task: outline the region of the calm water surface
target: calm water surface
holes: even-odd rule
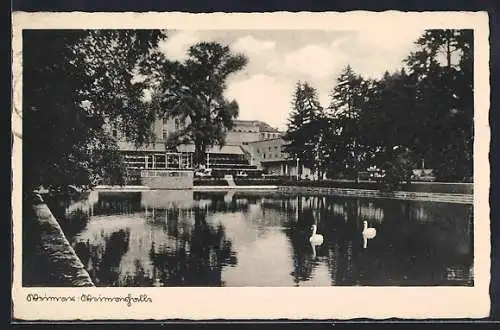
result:
[[[66,211],[67,215],[62,227],[97,286],[290,286],[473,285],[473,250],[472,205],[359,198],[302,196],[264,192],[206,192],[180,191],[149,191],[124,193],[92,192],[88,199],[71,205]],[[323,245],[312,247],[309,241],[311,224],[316,224],[324,239]],[[377,231],[376,236],[365,241],[362,234],[364,220]]]

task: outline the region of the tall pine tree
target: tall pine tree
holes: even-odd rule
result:
[[[360,133],[358,128],[361,109],[366,99],[370,84],[354,72],[350,65],[347,65],[338,77],[335,85],[330,94],[331,100],[328,113],[340,128],[338,134],[338,138],[344,143],[344,150],[340,154],[341,158],[337,161],[342,163],[343,172],[349,176],[357,180],[358,174],[364,154],[363,148],[358,137]]]
[[[410,74],[416,83],[416,93],[415,104],[418,116],[414,118],[416,140],[415,145],[421,157],[425,159],[427,166],[435,169],[440,180],[458,180],[472,176],[473,152],[473,34],[471,30],[458,30],[442,29],[426,31],[416,42],[417,50],[409,55],[406,61]]]
[[[300,164],[313,169],[317,168],[318,149],[318,145],[320,141],[320,135],[317,129],[320,120],[323,116],[323,109],[319,102],[316,89],[306,82],[303,83],[297,82],[293,98],[292,109],[288,121],[287,130],[283,139],[287,142],[284,149],[289,155],[296,159],[300,159]]]
[[[402,147],[413,148],[415,140],[414,130],[413,126],[415,90],[414,86],[404,70],[391,74],[387,71],[381,80],[374,82],[372,87],[369,92],[367,100],[362,106],[359,122],[360,139],[365,148],[370,151],[374,163],[392,158],[391,154],[394,147]]]

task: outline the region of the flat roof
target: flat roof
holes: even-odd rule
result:
[[[239,125],[244,126],[254,126],[258,127],[260,133],[261,132],[268,132],[277,133],[280,131],[279,130],[264,122],[259,120],[234,120],[233,123],[233,129],[237,126]]]

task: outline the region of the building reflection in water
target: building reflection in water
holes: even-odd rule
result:
[[[114,194],[102,194],[100,200],[94,207],[94,215],[84,231],[78,235],[75,249],[84,261],[90,274],[95,280],[97,285],[112,286],[150,286],[154,284],[181,286],[185,285],[194,286],[223,286],[220,273],[223,266],[236,264],[236,257],[231,248],[231,242],[226,239],[223,226],[210,226],[206,220],[211,204],[205,203],[196,208],[192,195],[163,191],[158,193],[149,192],[116,201]],[[112,212],[116,212],[120,207],[122,211],[115,215],[106,215]],[[104,216],[95,216],[96,212],[107,214]]]
[[[473,244],[472,205],[351,198],[331,196],[300,196],[270,192],[238,192],[149,191],[140,193],[99,193],[86,200],[73,203],[66,210],[66,218],[61,225],[97,285],[104,286],[315,286],[392,285],[473,285]],[[309,240],[311,224],[317,224],[318,233],[324,235],[324,243],[313,250]],[[363,221],[377,229],[377,235],[363,248]]]

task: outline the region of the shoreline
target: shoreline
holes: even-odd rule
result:
[[[466,204],[473,204],[474,200],[474,193],[467,194],[447,192],[409,191],[402,190],[387,192],[374,189],[361,189],[330,187],[304,186],[268,185],[245,185],[227,186],[207,185],[205,186],[194,186],[188,189],[173,189],[176,190],[186,190],[206,192],[215,191],[271,191],[279,193],[305,193],[315,195],[326,195],[350,197],[387,199],[406,200],[455,203]],[[99,186],[93,189],[97,192],[135,192],[150,191],[173,190],[171,189],[155,189],[144,186]]]
[[[195,186],[191,189],[194,191],[209,191],[230,190],[255,190],[266,191],[273,190],[278,191],[280,186],[276,185],[249,185],[221,186],[212,186],[206,185],[208,186]]]
[[[309,193],[313,195],[321,195],[364,198],[388,199],[417,201],[440,202],[463,204],[473,204],[474,200],[473,194],[464,194],[424,192],[397,191],[385,192],[377,190],[359,189],[331,188],[311,187],[289,186],[283,186],[278,189],[279,192],[294,193]]]

